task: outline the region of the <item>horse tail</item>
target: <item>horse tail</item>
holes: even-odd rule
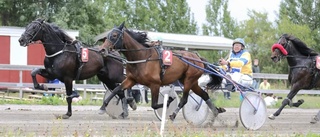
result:
[[[221,85],[223,78],[220,76],[216,74],[209,73],[209,76],[211,79],[209,83],[207,83],[207,87],[211,89],[217,89],[221,87]],[[204,63],[204,68],[208,70],[211,70],[212,68],[210,68],[208,64]],[[208,61],[204,58],[200,57],[201,60],[206,62]],[[219,68],[215,68],[215,67],[212,69],[216,69],[217,71],[220,71],[218,70]]]

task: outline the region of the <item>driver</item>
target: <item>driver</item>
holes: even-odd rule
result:
[[[251,87],[253,82],[252,75],[252,66],[251,57],[250,53],[246,50],[245,49],[245,43],[243,39],[241,38],[236,38],[233,42],[232,47],[232,51],[227,60],[226,60],[222,58],[219,60],[220,65],[225,69],[227,73],[227,77],[231,78],[234,81],[244,86]],[[230,91],[235,91],[234,86],[230,81],[225,81],[224,79],[224,83],[226,83],[226,88]]]

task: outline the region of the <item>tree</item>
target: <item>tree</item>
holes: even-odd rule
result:
[[[320,18],[319,14],[320,10],[320,2],[317,0],[284,0],[280,2],[279,18],[281,19],[288,18],[292,23],[300,25],[307,25],[310,29],[312,32],[311,38],[315,40],[315,43],[320,43]],[[320,47],[319,46],[311,45],[318,51],[320,51]]]
[[[226,10],[228,9],[228,0],[210,0],[208,5],[206,5],[206,19],[207,23],[202,25],[203,30],[203,34],[206,35],[221,36],[230,38],[234,38],[234,34],[236,31],[237,27],[237,23],[235,19],[230,16],[230,11]]]
[[[186,0],[157,0],[159,6],[156,7],[158,8],[156,12],[161,14],[155,14],[151,16],[155,17],[156,22],[158,25],[156,29],[156,31],[173,33],[188,34],[196,34],[197,30],[196,27],[196,23],[194,20],[193,16],[190,12],[190,8],[187,3]]]
[[[0,13],[1,25],[8,26],[25,26],[32,20],[34,20],[39,17],[44,18],[48,20],[51,20],[52,15],[59,12],[60,8],[64,6],[65,0],[7,0],[5,1],[0,1]]]
[[[98,0],[94,1],[80,0],[69,0],[61,9],[61,11],[53,16],[53,22],[54,22],[59,26],[63,28],[68,29],[79,30],[80,34],[80,40],[87,43],[93,43],[93,38],[98,34],[102,33],[105,29],[107,25],[104,19],[103,20],[104,12],[104,7],[102,2]]]

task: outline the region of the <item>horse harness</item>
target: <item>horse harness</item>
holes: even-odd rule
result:
[[[129,61],[120,57],[115,56],[111,54],[111,55],[109,54],[105,55],[107,54],[103,53],[104,56],[108,56],[124,62],[124,64],[131,64],[144,63],[150,61],[154,61],[159,60],[160,68],[161,68],[160,75],[160,80],[162,80],[164,76],[166,70],[169,66],[164,64],[163,61],[162,57],[163,57],[162,51],[163,53],[164,49],[162,45],[155,45],[157,46],[153,46],[149,48],[134,50],[121,49],[117,51],[123,52],[128,51],[148,50],[151,49],[155,49],[158,55],[159,55],[157,59],[150,59],[151,55],[147,59],[143,60]]]
[[[72,52],[77,54],[76,60],[78,64],[78,67],[77,68],[75,80],[78,80],[79,78],[83,67],[86,62],[83,62],[81,58],[82,54],[82,51],[81,53],[83,46],[82,48],[82,43],[79,41],[76,40],[74,41],[70,44],[67,43],[65,44],[63,49],[51,55],[47,55],[46,53],[45,57],[49,59],[50,63],[49,66],[53,67],[52,66],[52,62],[51,64],[52,60],[53,62],[52,57],[54,57],[62,53],[67,52]],[[75,47],[76,51],[71,51],[66,49],[67,44],[68,45],[71,45]],[[43,42],[42,44],[44,44]]]
[[[75,80],[78,80],[79,78],[83,67],[86,62],[83,62],[81,57],[82,55],[82,51],[81,53],[83,46],[82,48],[82,44],[81,42],[76,40],[77,41],[75,41],[70,45],[74,45],[75,49],[76,47],[77,60],[79,61],[76,61],[80,63],[79,64]]]
[[[320,70],[316,68],[317,59],[316,61],[317,56],[313,56],[310,58],[310,56],[309,56],[305,58],[307,59],[311,59],[312,60],[312,62],[309,66],[305,65],[290,66],[290,71],[291,71],[296,68],[304,68],[311,69],[311,75],[313,76],[311,82],[307,88],[309,89],[313,88],[316,84],[316,83],[319,79],[319,72]],[[290,57],[300,57],[300,56],[287,56],[287,58]],[[306,56],[302,56],[301,57],[305,57]]]

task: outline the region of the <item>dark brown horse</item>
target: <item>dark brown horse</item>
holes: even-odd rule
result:
[[[43,89],[44,85],[40,86],[36,80],[35,75],[38,74],[50,80],[57,79],[61,81],[65,84],[66,93],[67,97],[66,99],[68,104],[68,110],[66,114],[61,117],[65,119],[69,118],[72,114],[72,106],[71,108],[72,98],[76,95],[72,94],[73,80],[82,80],[87,79],[96,75],[111,91],[120,83],[126,78],[123,74],[123,64],[119,61],[108,57],[104,57],[99,53],[99,49],[89,48],[87,54],[89,58],[87,62],[83,61],[80,57],[85,53],[81,53],[82,46],[88,46],[78,41],[75,41],[70,37],[60,28],[52,24],[47,23],[42,19],[37,19],[31,22],[26,28],[25,32],[21,36],[19,40],[21,46],[25,47],[34,42],[40,40],[43,45],[45,49],[46,55],[44,62],[45,69],[36,69],[32,71],[33,82],[36,89]],[[121,117],[126,117],[128,114],[126,99],[123,93],[118,94],[122,101],[124,112]],[[113,56],[119,56],[119,53],[109,53],[112,54],[116,54]]]
[[[164,56],[161,46],[150,46],[146,43],[148,40],[146,33],[142,32],[136,32],[128,30],[124,28],[124,22],[119,27],[115,27],[108,34],[103,46],[120,50],[124,55],[128,61],[126,68],[127,77],[122,83],[122,84],[114,89],[113,94],[120,92],[133,86],[137,83],[145,85],[151,89],[152,99],[151,108],[156,109],[163,107],[163,104],[158,104],[159,87],[163,85],[168,85],[178,80],[184,85],[183,94],[182,98],[175,112],[170,117],[173,121],[180,109],[186,104],[190,89],[205,101],[215,116],[220,112],[226,111],[222,108],[216,108],[206,92],[201,89],[198,85],[198,78],[205,72],[191,65],[195,65],[205,69],[205,64],[201,62],[201,58],[197,54],[185,51],[175,53],[172,57],[172,65],[164,66],[161,56]],[[216,86],[220,86],[222,79],[221,77],[214,75],[209,75],[213,77],[213,79],[210,83],[211,87]],[[113,96],[111,94],[104,102],[100,110],[105,113],[105,107]],[[183,61],[182,58],[190,62],[190,64]],[[169,99],[168,104],[173,100]]]
[[[270,115],[268,119],[275,119],[276,116],[280,115],[281,112],[286,105],[298,107],[305,101],[299,99],[297,103],[292,103],[292,98],[302,89],[311,89],[316,87],[320,87],[320,71],[316,67],[316,59],[318,55],[315,51],[307,47],[305,43],[291,35],[283,34],[280,38],[278,42],[272,46],[272,53],[271,58],[274,62],[278,62],[281,58],[286,58],[289,66],[289,74],[288,79],[290,83],[291,87],[290,91],[286,99],[283,100],[281,106],[275,113]]]

